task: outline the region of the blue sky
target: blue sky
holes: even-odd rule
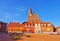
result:
[[[28,8],[30,8],[28,7],[32,8],[32,11],[37,14],[39,15],[40,19],[44,22],[50,22],[55,26],[60,26],[60,0],[0,0],[0,21],[7,22],[5,23],[13,22],[17,22],[24,23],[22,22],[27,21]]]

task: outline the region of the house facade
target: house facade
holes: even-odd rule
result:
[[[8,24],[8,33],[22,33],[23,29],[23,25],[22,25],[17,22],[12,22]]]
[[[44,22],[36,23],[31,23],[25,22],[24,25],[24,32],[28,32],[37,34],[47,32],[54,32],[54,28],[52,24],[48,22]]]

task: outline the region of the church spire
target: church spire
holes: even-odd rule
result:
[[[32,10],[33,9],[29,8],[28,13],[28,15],[32,15]]]
[[[41,22],[41,21],[38,15],[37,14],[33,14],[31,8],[29,8],[28,13],[28,22]]]

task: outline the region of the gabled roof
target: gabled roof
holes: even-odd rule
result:
[[[12,23],[8,24],[8,27],[22,27],[24,25],[17,22],[10,22]]]

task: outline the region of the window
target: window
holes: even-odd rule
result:
[[[40,25],[43,26],[43,24]]]
[[[43,25],[46,26],[46,24]]]
[[[26,30],[30,30],[28,27]]]
[[[37,27],[37,24],[35,24],[35,27]]]
[[[48,26],[51,26],[51,24],[48,24]]]
[[[36,24],[35,24],[36,26],[38,25]]]
[[[40,24],[37,25],[40,26]]]
[[[28,24],[27,25],[28,27]]]
[[[37,30],[35,30],[36,35],[37,34]]]
[[[34,24],[33,25],[34,27]]]
[[[47,31],[50,31],[50,28],[47,28]]]
[[[31,27],[31,24],[30,25]]]
[[[25,24],[25,26],[28,26],[28,24]]]
[[[40,30],[35,30],[35,33],[38,34],[40,33]]]
[[[27,25],[30,26],[30,24]]]
[[[38,27],[40,27],[40,24],[38,24]]]

